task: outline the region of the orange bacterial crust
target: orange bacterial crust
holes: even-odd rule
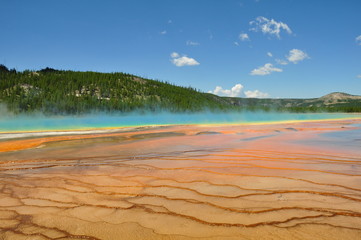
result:
[[[0,239],[117,239],[138,240],[149,239],[176,240],[297,239],[361,239],[361,152],[357,135],[359,120],[339,120],[335,121],[284,123],[261,125],[171,126],[123,132],[108,132],[79,135],[53,136],[11,140],[1,140],[0,145]]]

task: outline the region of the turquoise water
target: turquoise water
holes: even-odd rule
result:
[[[26,131],[55,130],[89,129],[115,127],[139,126],[156,125],[183,124],[225,124],[248,123],[256,123],[299,120],[317,120],[328,119],[351,118],[361,118],[361,114],[322,113],[310,113],[306,114],[292,113],[260,112],[240,112],[236,113],[217,113],[177,114],[166,113],[154,114],[133,114],[121,115],[95,114],[78,117],[73,116],[49,117],[37,115],[6,115],[0,116],[0,132]]]

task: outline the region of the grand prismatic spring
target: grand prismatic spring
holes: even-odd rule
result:
[[[248,114],[241,116],[207,116],[211,121],[206,121],[199,116],[187,116],[163,117],[161,122],[150,117],[120,117],[50,118],[26,119],[1,119],[0,126],[0,239],[192,239],[361,239],[361,115],[334,114],[262,114]]]

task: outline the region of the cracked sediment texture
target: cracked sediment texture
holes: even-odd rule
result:
[[[173,239],[338,239],[361,239],[361,146],[359,138],[349,146],[337,138],[332,138],[323,133],[356,131],[358,120],[305,123],[231,126],[178,126],[138,130],[134,132],[119,132],[95,134],[14,139],[0,142],[0,239]]]

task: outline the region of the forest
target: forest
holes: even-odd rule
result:
[[[148,79],[125,73],[103,73],[87,71],[88,72],[57,70],[49,67],[36,71],[31,70],[17,71],[13,69],[8,69],[5,65],[0,65],[0,103],[5,104],[9,111],[15,113],[25,113],[40,112],[46,114],[83,114],[97,111],[108,112],[125,112],[136,111],[153,112],[162,111],[179,112],[218,111],[241,111],[246,110],[256,111],[260,110],[267,111],[314,112],[324,111],[329,112],[361,112],[361,100],[349,100],[327,105],[314,99],[315,104],[311,104],[304,99],[254,99],[221,97],[211,94],[202,92],[191,87],[184,87],[160,81]]]

